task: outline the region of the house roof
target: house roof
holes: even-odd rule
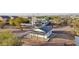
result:
[[[11,17],[17,18],[19,16],[0,16],[0,17],[8,19]]]
[[[45,26],[39,29],[41,29],[42,30],[46,33],[50,31],[51,29],[52,31],[52,26]]]
[[[50,31],[51,29],[52,31],[52,26],[50,22],[47,22],[47,24],[46,22],[44,26],[40,28],[42,30],[46,33]]]
[[[33,30],[40,32],[45,32],[46,33],[50,31],[50,29],[51,31],[53,27],[52,26],[50,22],[48,22],[44,23],[40,28],[39,26],[38,30],[36,29]]]
[[[7,16],[2,16],[0,17],[9,19],[11,17]]]

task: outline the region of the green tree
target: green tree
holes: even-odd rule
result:
[[[73,26],[73,30],[76,36],[77,34],[79,37],[79,18],[75,18],[72,22]]]
[[[22,30],[24,29],[21,27],[21,22],[23,21],[19,18],[15,18],[17,19],[10,19],[9,22],[10,25],[16,26],[16,28],[18,28]]]
[[[21,43],[20,39],[19,39],[13,34],[11,34],[13,33],[8,30],[3,30],[2,32],[1,30],[0,37],[0,46],[11,46],[20,45]]]
[[[18,28],[22,30],[23,32],[23,26],[22,28],[21,23],[29,23],[30,21],[28,19],[20,17],[17,18],[13,19],[11,19],[9,20],[9,24],[12,25],[16,26],[16,28]]]
[[[67,20],[67,25],[71,26],[72,28],[74,25],[74,23],[75,19],[69,18],[71,19]]]
[[[52,23],[57,24],[55,25],[60,25],[62,21],[60,16],[52,16],[51,19],[52,19]]]
[[[0,27],[3,28],[4,23],[1,19],[0,22]]]

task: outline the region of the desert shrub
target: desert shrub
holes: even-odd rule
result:
[[[14,34],[11,34],[13,33],[7,30],[3,30],[0,34],[0,45],[3,46],[11,46],[20,45],[21,42],[20,41]]]
[[[18,28],[23,31],[23,26],[22,28],[21,23],[30,23],[30,21],[28,19],[19,17],[14,19],[9,19],[9,24],[13,26],[17,26],[15,27]]]
[[[15,27],[20,29],[23,30],[22,26],[21,25],[22,21],[21,18],[17,18],[15,19],[9,19],[9,24],[13,26],[17,26]]]
[[[79,36],[79,18],[75,18],[72,22],[73,27],[73,31],[75,35]]]
[[[4,22],[3,20],[0,20],[0,28],[3,28],[5,23]]]
[[[51,19],[52,19],[52,23],[57,24],[57,25],[61,24],[61,20],[62,21],[60,16],[52,16]]]
[[[31,21],[27,18],[19,18],[23,21],[20,22],[25,23],[30,23]]]

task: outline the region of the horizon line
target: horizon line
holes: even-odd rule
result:
[[[69,16],[74,15],[78,15],[79,17],[79,13],[0,13],[0,16],[56,16],[54,15],[59,16],[67,16],[68,15]]]

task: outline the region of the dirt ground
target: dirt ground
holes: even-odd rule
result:
[[[67,26],[66,27],[58,28],[53,29],[53,31],[55,34],[54,33],[55,36],[50,39],[50,40],[46,42],[44,41],[40,41],[41,39],[40,37],[39,40],[37,40],[34,38],[33,38],[30,40],[29,41],[25,39],[24,43],[25,42],[23,45],[26,46],[26,45],[39,46],[75,46],[74,36],[69,32],[73,29],[71,27]],[[52,34],[52,36],[53,36],[53,35]],[[34,40],[33,41],[33,39],[34,39]]]
[[[28,46],[26,45],[31,46],[75,46],[75,44],[74,37],[66,34],[56,34],[55,37],[51,38],[49,41],[44,41],[44,39],[42,38],[38,38],[40,39],[34,38],[36,37],[29,39],[24,39],[23,41],[23,43],[24,41],[23,46]],[[42,42],[42,40],[43,40],[43,41]]]
[[[66,27],[57,28],[53,28],[53,32],[56,33],[54,35],[56,36],[52,37],[49,41],[41,41],[46,39],[42,38],[38,38],[38,41],[37,38],[33,37],[35,38],[32,37],[31,39],[27,39],[26,37],[26,39],[22,39],[23,44],[21,45],[26,46],[28,45],[33,46],[74,46],[75,45],[74,36],[71,36],[73,35],[69,32],[72,31],[72,28],[68,26],[64,26]],[[10,30],[20,36],[21,36],[27,33],[28,31],[29,30],[28,28],[26,33],[26,29],[25,31],[21,31],[17,29],[8,29]],[[0,29],[0,31],[2,30],[4,29]],[[31,29],[30,30],[31,32]],[[53,35],[52,34],[52,36],[53,36]]]
[[[66,47],[66,45],[69,46],[75,45],[74,37],[70,35],[66,34],[55,34],[57,35],[49,40],[50,45],[63,46],[65,45]],[[49,45],[49,44],[48,43],[48,45]]]

